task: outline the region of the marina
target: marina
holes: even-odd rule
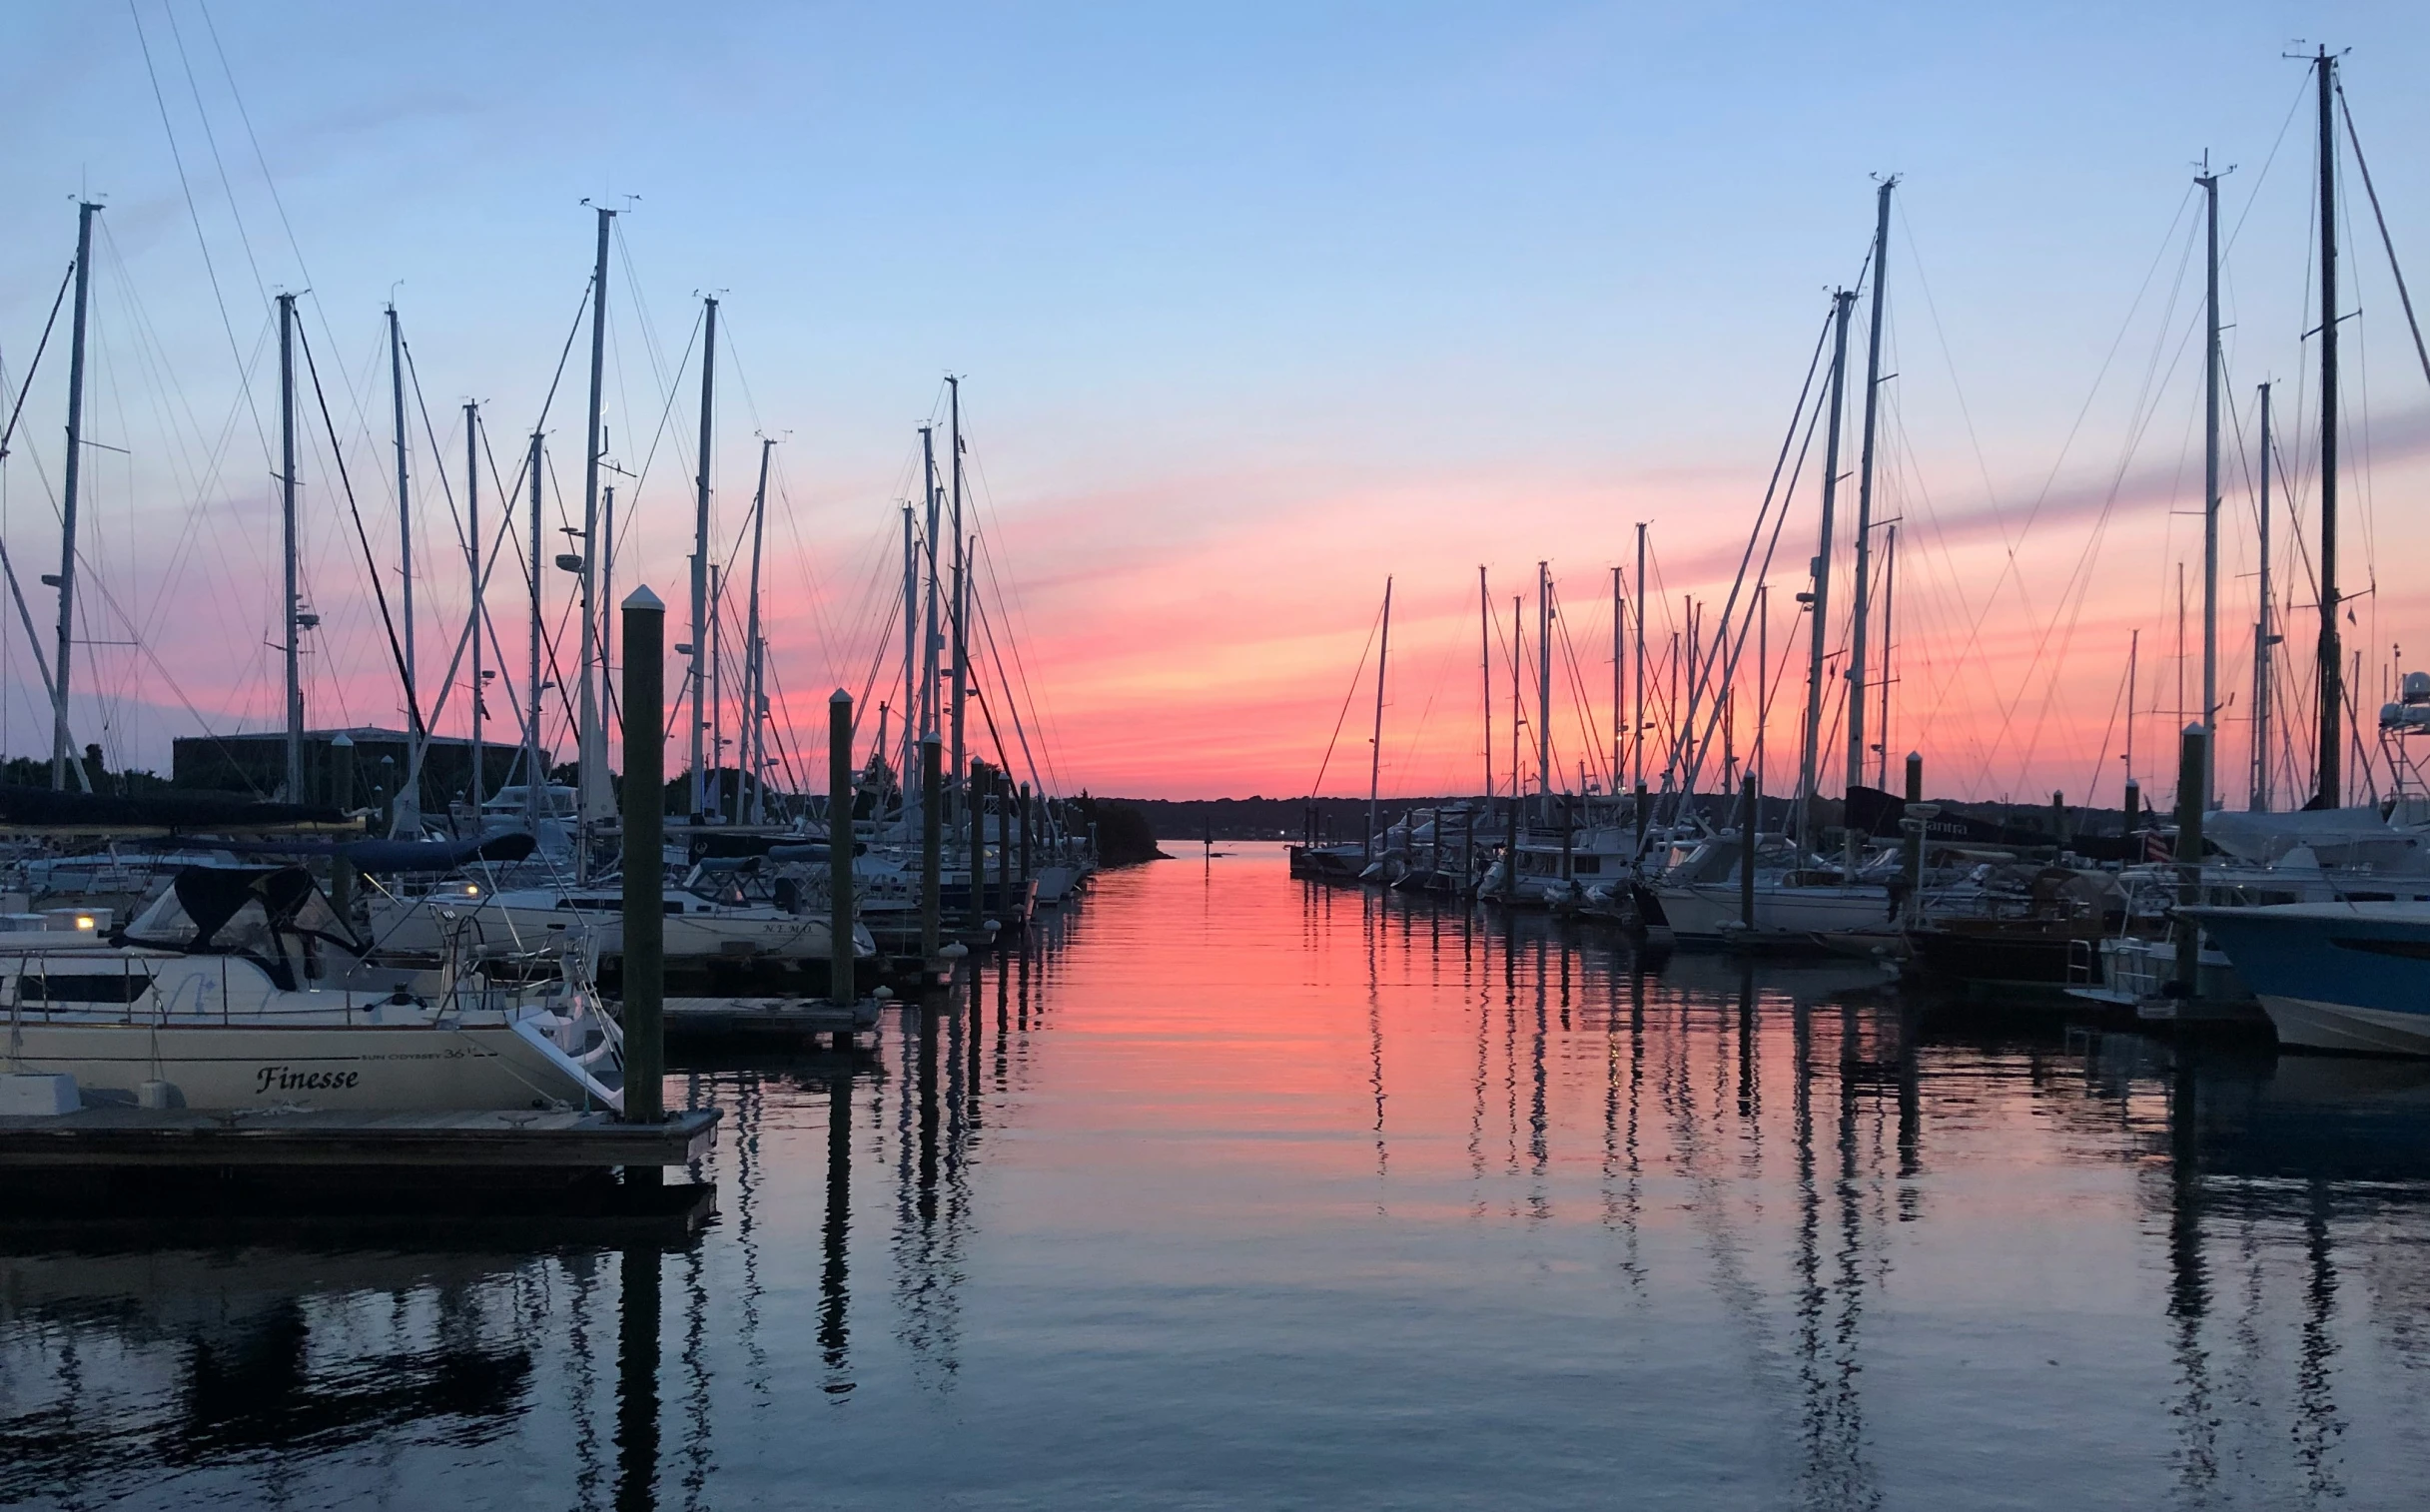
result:
[[[2077,24],[2010,13],[1302,11],[717,10],[678,21],[544,0],[507,15],[138,0],[0,14],[0,69],[25,139],[0,167],[22,233],[0,252],[0,1505],[36,1507],[1697,1508],[2411,1507],[2430,1468],[2430,677],[2410,629],[2430,614],[2430,351],[2415,304],[2430,20],[2366,4],[2319,26],[2179,7]],[[2170,65],[2087,88],[2086,55]]]

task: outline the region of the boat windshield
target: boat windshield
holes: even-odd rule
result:
[[[364,948],[304,867],[238,868],[188,867],[179,873],[168,890],[122,932],[125,942],[195,954],[231,954],[254,960],[287,990],[296,990],[301,975],[310,976],[316,945],[325,943],[359,956]]]

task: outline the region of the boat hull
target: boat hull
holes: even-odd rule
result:
[[[2402,902],[2381,904],[2305,904],[2239,909],[2212,908],[2194,911],[2213,941],[2224,950],[2267,1014],[2282,1046],[2315,1050],[2430,1056],[2430,906]]]
[[[1675,937],[1682,944],[1714,944],[1738,940],[1806,942],[1819,934],[1843,935],[1895,929],[1891,900],[1883,889],[1830,887],[1798,888],[1758,887],[1755,897],[1755,923],[1751,931],[1743,924],[1741,895],[1735,882],[1721,886],[1689,885],[1654,888]]]
[[[136,1104],[146,1083],[160,1082],[174,1089],[173,1105],[220,1112],[305,1106],[318,1110],[408,1112],[492,1111],[554,1106],[615,1106],[614,1094],[583,1085],[536,1038],[506,1024],[467,1028],[341,1026],[160,1026],[137,1023],[25,1022],[5,1031],[12,1072],[70,1075],[90,1103]]]

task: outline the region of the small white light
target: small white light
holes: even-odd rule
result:
[[[90,915],[79,915],[76,919],[76,928],[80,930],[93,930],[96,926],[95,916]]]

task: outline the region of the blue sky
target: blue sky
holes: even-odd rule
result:
[[[581,294],[590,240],[582,197],[639,195],[621,230],[657,342],[680,353],[698,290],[720,290],[742,379],[722,420],[721,494],[741,494],[755,424],[789,432],[784,464],[818,582],[867,576],[942,371],[968,373],[973,434],[1021,568],[1069,597],[1041,639],[1087,645],[1091,602],[1149,615],[1185,589],[1194,551],[1236,575],[1265,553],[1322,552],[1352,647],[1382,572],[1400,569],[1459,594],[1483,515],[1499,525],[1498,576],[1549,555],[1591,578],[1647,512],[1681,558],[1742,532],[1832,284],[1855,279],[1870,230],[1873,171],[1905,174],[1893,271],[1904,422],[1945,503],[2038,486],[2054,466],[2113,469],[2133,404],[2091,383],[2154,263],[2205,146],[2228,164],[2232,221],[2304,87],[2295,39],[2354,48],[2345,74],[2399,249],[2430,248],[2430,175],[2419,156],[2430,12],[2399,5],[928,7],[214,4],[208,12],[285,211],[272,207],[196,0],[137,0],[135,7],[17,6],[0,19],[0,83],[16,114],[0,186],[18,232],[0,252],[0,350],[19,374],[71,243],[77,186],[107,193],[112,238],[178,387],[212,430],[232,408],[237,379],[137,36],[149,45],[240,349],[256,341],[266,290],[312,286],[315,332],[365,372],[395,283],[433,408],[481,395],[502,438],[530,421]],[[2309,106],[2286,133],[2233,260],[2238,379],[2300,368]],[[646,572],[679,574],[682,457],[654,470]],[[631,431],[656,422],[638,316],[619,287],[618,366]],[[804,645],[804,686],[861,661],[841,587],[821,646]],[[2385,415],[2420,407],[2393,324],[2373,350]],[[1177,647],[1269,612],[1252,598],[1170,627]],[[127,524],[189,507],[127,474]],[[1148,772],[1112,745],[1100,785]],[[1297,658],[1279,654],[1274,698],[1296,699]],[[17,480],[11,544],[37,549]],[[149,572],[139,526],[125,529],[129,577]],[[1353,502],[1377,492],[1423,498],[1402,514]],[[1145,570],[1163,596],[1130,603],[1122,578]],[[55,427],[53,376],[28,409]],[[2174,457],[2183,404],[2155,423]],[[1293,578],[1292,613],[1329,585]],[[578,371],[554,420],[575,423]],[[232,464],[223,491],[262,496]]]

